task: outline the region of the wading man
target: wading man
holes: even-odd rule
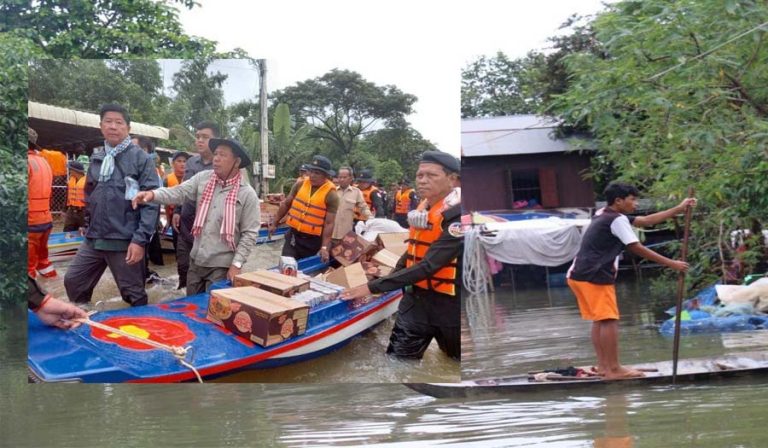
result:
[[[689,268],[687,263],[665,257],[643,246],[632,229],[632,225],[639,227],[653,226],[685,211],[686,207],[696,205],[695,198],[687,198],[677,206],[648,216],[632,217],[625,216],[634,212],[637,206],[638,190],[633,186],[620,183],[611,183],[604,191],[607,203],[606,207],[597,211],[583,237],[579,251],[567,274],[567,283],[576,296],[581,314],[583,319],[592,321],[591,339],[597,356],[597,373],[607,379],[618,379],[644,376],[642,372],[622,366],[619,362],[618,345],[619,316],[615,288],[615,280],[618,269],[619,256],[625,247],[634,254],[683,273]]]
[[[270,235],[274,231],[282,218],[287,215],[287,223],[290,228],[285,237],[285,241],[282,251],[282,256],[292,257],[297,260],[317,255],[326,263],[329,259],[329,249],[337,211],[339,206],[339,196],[334,185],[330,179],[335,174],[331,168],[331,161],[323,156],[315,155],[311,164],[305,165],[308,170],[308,178],[296,183],[286,199],[281,204],[275,217],[269,224]]]
[[[386,353],[402,358],[420,359],[434,337],[437,341],[440,349],[453,359],[460,360],[460,296],[461,264],[464,238],[460,231],[461,205],[458,199],[450,205],[446,201],[459,170],[459,163],[455,157],[439,151],[427,151],[422,156],[416,175],[416,182],[419,196],[423,199],[417,208],[409,214],[409,238],[406,252],[400,259],[393,273],[364,285],[345,291],[341,296],[346,300],[364,297],[372,293],[380,293],[405,288],[404,295],[399,305],[397,317]]]
[[[146,305],[148,300],[145,288],[145,248],[154,232],[159,212],[159,206],[153,205],[138,211],[131,209],[132,183],[140,190],[154,189],[160,185],[152,158],[130,140],[130,118],[127,110],[120,105],[108,104],[100,109],[100,127],[105,140],[102,148],[95,149],[89,164],[85,188],[87,230],[85,234],[85,240],[81,245],[65,276],[64,283],[69,299],[76,303],[87,303],[91,301],[93,290],[108,266],[116,282],[123,300],[133,306]]]
[[[255,191],[241,173],[240,169],[252,165],[248,155],[238,142],[230,139],[209,139],[209,147],[213,153],[212,170],[204,170],[177,186],[139,193],[133,201],[134,208],[146,203],[177,204],[195,202],[197,211],[190,231],[195,240],[190,253],[190,264],[187,276],[187,295],[193,295],[209,291],[214,282],[224,279],[231,280],[241,273],[241,269],[257,242],[260,225],[260,205]]]

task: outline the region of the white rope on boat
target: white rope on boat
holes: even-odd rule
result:
[[[114,327],[87,318],[73,319],[78,322],[107,331],[111,332],[147,345],[152,347],[170,352],[181,364],[191,370],[195,375],[199,383],[203,383],[201,376],[196,368],[185,360],[187,354],[192,347],[190,346],[184,347],[167,345],[149,339],[134,335]]]
[[[486,295],[488,292],[489,280],[491,277],[487,260],[487,255],[480,241],[480,234],[482,230],[482,226],[473,226],[465,232],[465,245],[463,257],[463,283],[466,290],[473,295]]]

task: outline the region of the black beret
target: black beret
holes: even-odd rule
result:
[[[458,160],[450,154],[439,151],[427,151],[423,153],[420,163],[433,163],[441,165],[449,171],[455,173],[460,173],[460,166]]]

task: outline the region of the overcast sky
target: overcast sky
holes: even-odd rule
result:
[[[425,0],[356,1],[351,0],[298,1],[198,0],[202,5],[190,11],[185,9],[179,14],[186,33],[217,41],[219,50],[225,51],[240,47],[254,57],[268,59],[268,87],[270,91],[323,75],[334,68],[354,70],[376,85],[392,84],[418,97],[414,113],[407,118],[417,130],[441,149],[458,156],[460,149],[460,72],[462,67],[481,55],[491,55],[500,50],[513,57],[523,56],[532,49],[544,49],[547,37],[559,33],[557,29],[572,13],[591,14],[602,9],[601,0],[544,0],[448,2]],[[257,73],[245,65],[240,68],[228,61],[220,70],[231,74],[225,93],[228,102],[258,96]],[[178,65],[168,62],[165,67],[167,74],[175,71]]]

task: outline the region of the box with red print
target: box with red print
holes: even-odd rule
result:
[[[265,347],[279,343],[302,334],[306,331],[309,308],[307,304],[268,292],[251,286],[212,290],[208,308],[207,319],[229,330],[238,335]]]

